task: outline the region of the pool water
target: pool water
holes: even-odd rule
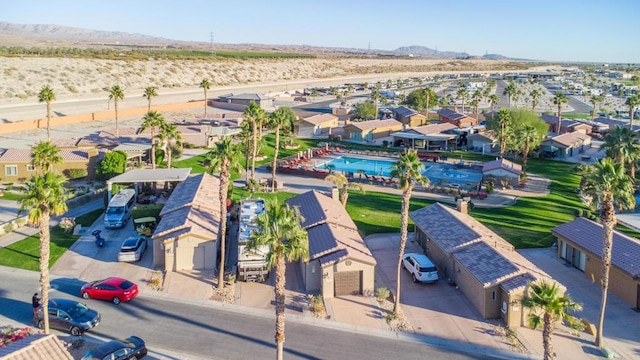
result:
[[[425,171],[423,171],[423,175],[429,178],[431,185],[444,187],[449,186],[454,186],[469,190],[475,190],[482,179],[482,175],[481,171],[467,167],[463,168],[457,168],[454,164],[435,163],[427,162]],[[378,160],[343,156],[317,165],[316,168],[321,169],[327,169],[328,164],[334,166],[334,171],[357,174],[363,172],[368,175],[381,176],[390,176],[392,165],[396,162],[392,161]]]

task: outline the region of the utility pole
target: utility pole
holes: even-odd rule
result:
[[[210,34],[210,48],[211,56],[213,57],[215,56],[214,43],[214,36],[212,31]]]

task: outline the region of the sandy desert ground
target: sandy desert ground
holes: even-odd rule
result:
[[[106,89],[116,84],[120,85],[126,92],[143,89],[148,86],[154,86],[159,89],[178,88],[192,88],[198,85],[203,78],[207,78],[211,81],[212,87],[221,86],[306,79],[323,79],[371,74],[380,74],[381,78],[402,73],[417,76],[429,73],[467,71],[481,72],[488,71],[515,71],[529,69],[531,65],[510,61],[431,59],[267,59],[203,61],[189,60],[174,61],[150,59],[146,61],[81,59],[65,58],[17,58],[3,58],[0,62],[0,73],[2,77],[0,84],[0,101],[4,103],[29,100],[33,101],[42,86],[50,84],[57,96],[92,94],[96,95],[105,93]]]

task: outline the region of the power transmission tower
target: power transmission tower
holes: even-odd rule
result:
[[[214,43],[214,36],[212,31],[210,34],[210,42],[211,47],[210,52],[211,50],[211,56],[215,56]]]

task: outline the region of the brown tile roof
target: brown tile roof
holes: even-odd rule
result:
[[[531,274],[527,272],[527,273],[522,274],[509,279],[501,283],[501,287],[508,293],[509,293],[528,287],[529,282],[536,282],[538,279]]]
[[[331,114],[319,114],[303,118],[302,121],[306,122],[313,125],[317,125],[322,124],[326,122],[334,121],[340,119],[336,116]]]
[[[192,234],[210,240],[217,241],[220,222],[220,218],[219,213],[205,209],[193,207],[183,207],[168,214],[162,217],[152,237],[154,239],[165,238],[169,236],[176,238],[186,234]]]
[[[52,138],[51,143],[59,147],[60,148],[76,148],[81,139],[77,138],[56,138],[58,139],[53,139]]]
[[[137,136],[139,132],[140,127],[119,127],[118,130],[118,135],[121,136]],[[99,132],[98,136],[101,137],[115,137],[116,135],[116,129],[114,128],[112,129],[106,129]]]
[[[429,135],[441,133],[449,131],[458,127],[453,124],[449,123],[442,123],[438,124],[433,124],[417,127],[412,128],[407,130],[406,132],[416,132],[420,134]]]
[[[514,163],[506,159],[502,158],[497,160],[491,161],[484,164],[482,170],[483,173],[499,169],[502,169],[517,175],[520,175],[522,172],[522,167],[520,164]]]
[[[593,221],[580,217],[572,221],[559,225],[551,230],[553,235],[570,241],[592,253],[596,256],[601,258],[602,254],[602,235],[603,229],[602,225]],[[636,279],[640,279],[640,241],[615,230],[613,234],[612,257],[612,265],[620,269]]]
[[[583,144],[587,140],[591,137],[588,135],[576,132],[572,132],[570,133],[566,133],[558,135],[546,140],[547,141],[553,141],[566,147],[569,147]]]
[[[52,334],[35,334],[14,342],[0,349],[0,359],[5,360],[32,360],[36,359],[59,360],[73,360],[73,358],[62,341]]]
[[[394,119],[387,119],[383,120],[373,120],[358,122],[353,122],[348,125],[356,128],[362,131],[375,129],[379,129],[393,127],[400,129],[402,128],[402,123]]]
[[[32,159],[32,149],[7,149],[0,157],[0,162],[30,162]],[[69,149],[61,149],[58,154],[62,157],[63,161],[75,162],[76,161],[88,161],[89,157],[87,151],[83,150]]]
[[[344,208],[340,203],[321,193],[315,190],[294,197],[286,200],[289,205],[293,207],[298,207],[303,218],[302,227],[307,228],[324,223],[334,223],[342,226],[346,228],[357,230],[357,227],[349,216]]]
[[[190,206],[203,208],[218,212],[220,208],[220,203],[218,198],[220,182],[219,178],[205,173],[191,176],[179,184],[178,184],[165,204],[160,214],[161,217],[177,209]]]
[[[492,142],[497,140],[497,136],[495,131],[493,130],[489,130],[483,132],[472,134],[467,137],[468,140],[483,139],[485,139]]]
[[[452,256],[479,281],[484,288],[492,286],[519,273],[520,269],[502,256],[499,252],[484,242],[477,242],[453,252]]]
[[[474,226],[467,225],[458,215],[462,216],[466,215],[439,203],[437,203],[409,213],[409,216],[414,223],[431,238],[437,241],[438,244],[445,252],[450,253],[456,248],[460,246],[479,241],[482,236]]]

